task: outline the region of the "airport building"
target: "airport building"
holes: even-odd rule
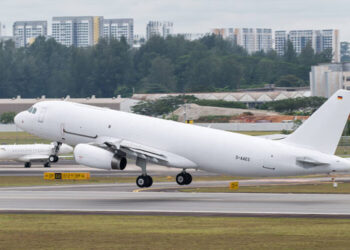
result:
[[[28,45],[32,44],[38,36],[47,36],[47,21],[18,21],[13,24],[13,38],[15,42],[15,44],[17,48],[21,47],[25,47]]]
[[[339,30],[333,29],[328,30],[293,30],[288,32],[286,31],[275,31],[275,48],[276,52],[280,55],[284,55],[287,47],[287,41],[290,40],[297,54],[300,54],[302,50],[306,47],[308,43],[311,43],[313,50],[314,48],[315,53],[319,53],[327,49],[331,49],[333,54],[333,62],[340,62],[340,51]]]
[[[208,100],[219,100],[239,102],[246,104],[248,107],[252,108],[260,104],[268,102],[286,99],[291,98],[306,97],[310,96],[310,92],[308,89],[292,90],[287,89],[285,90],[261,91],[228,92],[218,93],[220,92],[208,93],[185,93],[185,95],[192,95],[199,99]],[[135,94],[131,97],[134,99],[144,101],[157,100],[163,97],[184,95],[184,93],[171,93],[169,94],[165,93],[163,94]]]
[[[71,98],[68,96],[64,98],[59,99],[55,99],[47,98],[44,96],[37,98],[28,99],[17,96],[16,98],[8,99],[0,99],[0,114],[7,112],[13,112],[18,113],[29,108],[36,103],[43,101],[64,100],[77,103],[90,105],[107,108],[115,110],[120,110],[126,112],[131,112],[131,108],[140,101],[128,98],[112,97],[114,98],[97,98],[94,96],[86,98]]]
[[[272,31],[271,29],[259,28],[220,28],[216,29],[213,29],[211,33],[222,36],[225,39],[232,41],[232,43],[236,44],[246,49],[249,54],[256,53],[254,52],[262,51],[267,52],[273,48]]]
[[[129,45],[132,46],[134,42],[134,23],[133,19],[104,19],[103,22],[103,37],[108,39],[112,38],[116,39],[120,39],[124,36],[126,40]]]
[[[153,36],[159,36],[165,38],[168,36],[173,34],[173,23],[171,22],[149,21],[146,28],[146,36],[147,40],[151,38]]]
[[[98,43],[99,39],[103,34],[103,17],[85,16],[81,16],[77,17],[53,17],[52,22],[52,36],[57,42],[62,44],[66,46],[85,47],[92,46]]]
[[[328,63],[322,64],[316,66],[312,66],[310,74],[310,80],[311,96],[319,96],[328,98],[338,90],[343,89],[350,90],[350,63]]]

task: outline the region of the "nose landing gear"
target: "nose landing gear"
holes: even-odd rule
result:
[[[53,149],[53,154],[49,156],[49,162],[54,163],[58,162],[59,158],[58,155],[57,157],[59,151],[62,144],[61,142],[57,142],[56,141],[55,146]]]

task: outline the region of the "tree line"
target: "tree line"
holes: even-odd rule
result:
[[[187,41],[181,36],[164,38],[154,37],[138,49],[131,49],[124,39],[107,41],[102,38],[96,46],[85,48],[65,47],[54,40],[40,37],[31,45],[25,48],[16,49],[13,42],[9,41],[0,43],[0,98],[9,98],[19,95],[26,98],[33,98],[43,95],[50,97],[63,97],[67,95],[74,97],[85,97],[93,95],[100,97],[111,97],[119,94],[123,96],[130,96],[133,92],[142,93],[226,91],[233,91],[239,88],[261,87],[265,84],[275,84],[279,86],[308,86],[310,65],[330,61],[333,55],[329,50],[316,55],[309,43],[300,55],[296,54],[291,42],[289,42],[284,56],[279,56],[272,50],[266,53],[261,51],[250,55],[241,47],[214,35],[209,35],[201,39],[194,41]]]

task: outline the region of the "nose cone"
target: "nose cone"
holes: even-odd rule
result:
[[[14,123],[15,123],[17,127],[22,128],[22,124],[24,123],[23,116],[23,112],[20,112],[22,113],[17,114],[14,119]]]

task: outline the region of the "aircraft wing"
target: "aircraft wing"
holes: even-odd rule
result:
[[[181,168],[196,168],[197,166],[196,164],[184,157],[165,151],[157,149],[144,145],[126,140],[116,139],[112,138],[108,138],[100,138],[99,143],[98,141],[98,146],[106,148],[113,151],[118,154],[131,157],[132,158],[141,158],[154,163],[157,164]]]

